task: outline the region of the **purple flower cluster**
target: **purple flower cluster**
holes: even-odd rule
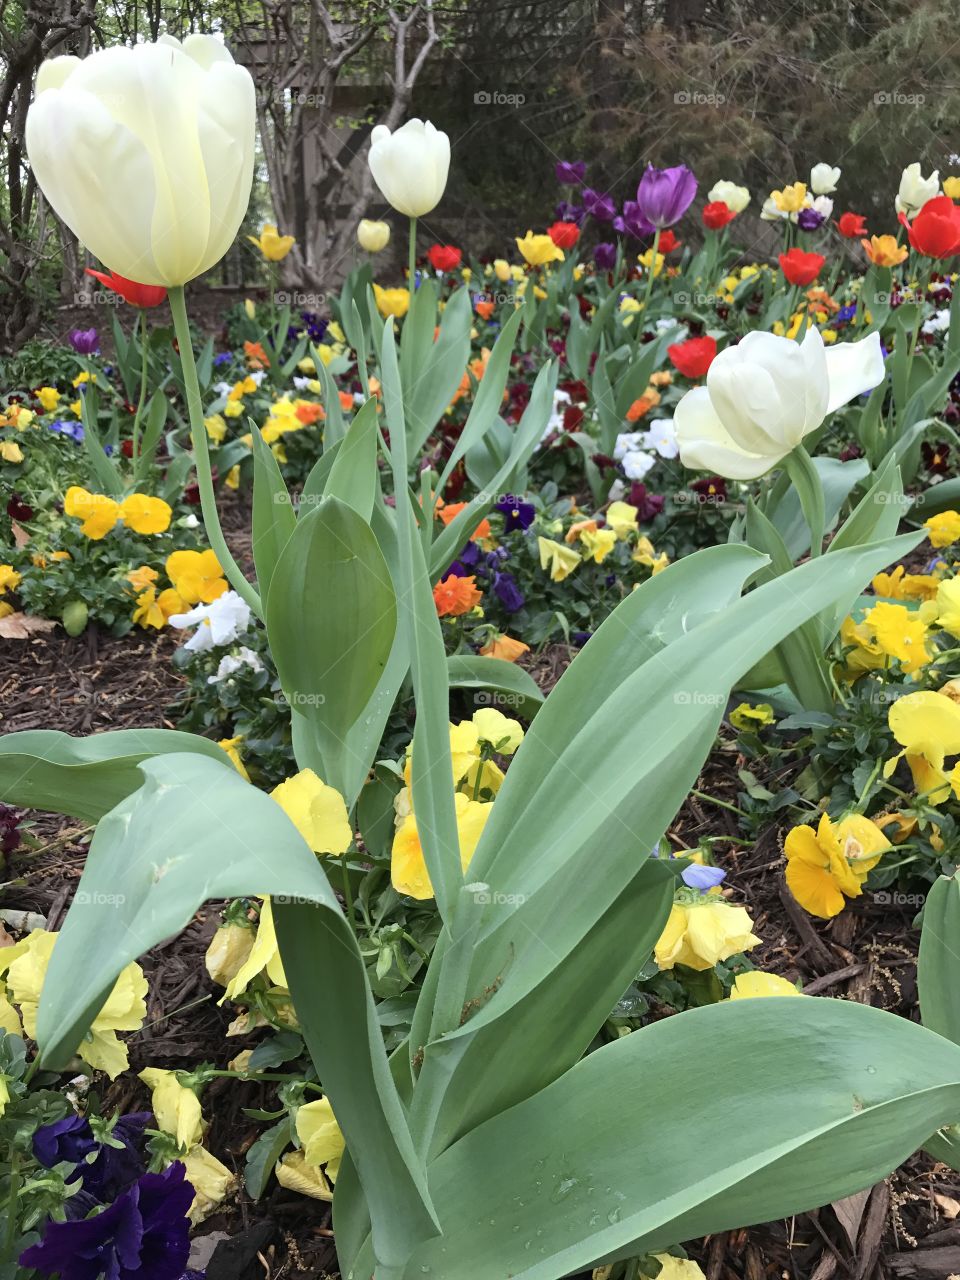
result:
[[[20,1264],[63,1280],[148,1280],[202,1280],[201,1273],[185,1271],[189,1248],[189,1220],[186,1215],[195,1194],[181,1162],[174,1162],[161,1175],[145,1173],[142,1152],[145,1128],[154,1119],[149,1111],[121,1116],[101,1141],[86,1118],[72,1115],[38,1129],[33,1140],[34,1156],[46,1168],[72,1164],[82,1187],[65,1202],[66,1222],[48,1222],[41,1241],[21,1254]]]

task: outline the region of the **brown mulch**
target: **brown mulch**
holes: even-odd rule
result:
[[[737,899],[748,906],[763,944],[751,954],[756,965],[803,982],[805,991],[861,1001],[916,1019],[916,934],[909,913],[861,899],[830,924],[813,920],[800,910],[783,887],[780,831],[771,826],[752,847],[737,839],[737,815],[706,797],[738,805],[737,756],[728,750],[715,753],[669,834],[675,846],[694,847],[703,836],[728,837],[714,847]],[[960,1224],[949,1217],[960,1208],[960,1176],[919,1155],[864,1195],[832,1208],[687,1244],[710,1280],[941,1280],[960,1270]],[[0,645],[0,732],[52,726],[77,735],[120,727],[173,726],[169,711],[183,683],[168,661],[177,637],[136,632],[117,640],[93,629],[73,640],[58,629],[47,635]],[[202,956],[218,922],[218,904],[208,904],[179,936],[154,949],[142,962],[151,988],[143,1031],[128,1038],[133,1071],[146,1065],[191,1068],[204,1061],[222,1067],[257,1038],[226,1038],[229,1014],[216,1003],[221,993],[207,978]],[[242,1194],[201,1228],[204,1238],[229,1237],[239,1255],[217,1255],[209,1280],[294,1277],[316,1280],[337,1275],[328,1207],[274,1186],[258,1204]],[[61,923],[85,859],[89,828],[74,820],[30,813],[25,824],[30,842],[7,862],[2,907],[37,913],[54,929]],[[243,1114],[242,1108],[276,1109],[271,1085],[217,1080],[207,1087],[203,1109],[212,1122],[207,1146],[242,1177],[245,1151],[264,1127]],[[525,663],[545,691],[554,685],[573,654],[557,644],[527,658]],[[223,524],[240,563],[249,566],[247,511],[228,496],[223,503]],[[108,1090],[105,1105],[135,1110],[147,1104],[146,1094],[130,1074]]]

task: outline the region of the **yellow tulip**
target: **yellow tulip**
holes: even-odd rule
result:
[[[375,283],[373,287],[377,307],[383,317],[392,316],[400,319],[407,313],[410,303],[410,293],[408,289],[398,288],[385,289]]]
[[[391,231],[388,222],[362,219],[357,227],[357,240],[361,247],[369,253],[377,253],[382,251],[390,241]]]
[[[529,266],[542,266],[551,262],[564,260],[564,253],[547,234],[535,235],[529,229],[524,238],[516,237],[516,243],[521,254]]]
[[[264,258],[272,262],[278,262],[282,260],[288,255],[296,241],[292,235],[279,235],[277,227],[269,223],[264,223],[259,238],[247,235],[247,240],[259,248]]]

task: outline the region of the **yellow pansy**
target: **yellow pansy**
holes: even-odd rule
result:
[[[787,860],[786,879],[792,894],[804,909],[819,918],[830,919],[843,909],[846,899],[860,896],[867,875],[891,846],[876,824],[862,815],[853,814],[834,824],[827,814],[822,814],[817,830],[805,824],[793,828],[786,837],[784,852]]]
[[[338,791],[324,783],[312,769],[307,768],[281,783],[271,791],[271,796],[280,806],[314,852],[339,856],[346,852],[352,842],[353,834],[344,800]]]
[[[301,1145],[306,1163],[315,1166],[323,1165],[327,1176],[332,1183],[336,1181],[345,1147],[344,1137],[337,1122],[328,1098],[324,1097],[298,1108],[295,1121],[297,1135]]]
[[[142,591],[157,581],[159,576],[157,571],[150,566],[143,565],[127,573],[126,578],[131,584],[136,591]]]
[[[705,1274],[699,1265],[695,1261],[688,1259],[681,1259],[665,1254],[655,1254],[654,1256],[661,1265],[657,1280],[706,1280]]]
[[[222,574],[222,569],[214,552],[208,549],[203,551],[187,550],[173,552],[166,560],[165,569],[177,592],[186,604],[210,603],[228,590],[228,585]]]
[[[923,601],[935,598],[942,579],[934,574],[907,574],[903,565],[897,565],[891,573],[879,573],[872,578],[871,587],[876,594],[891,599],[901,599]]]
[[[929,630],[921,614],[902,605],[880,602],[864,615],[864,623],[872,630],[876,643],[887,657],[899,660],[904,672],[910,674],[920,669],[929,662],[932,654],[928,648]]]
[[[184,1155],[176,1157],[185,1165],[185,1179],[194,1188],[195,1198],[186,1214],[194,1226],[205,1220],[223,1201],[236,1180],[235,1175],[202,1146],[197,1145]]]
[[[795,213],[804,207],[807,195],[807,188],[805,183],[797,181],[781,190],[775,190],[771,192],[771,198],[778,209],[782,212]]]
[[[730,712],[729,719],[733,727],[741,731],[760,728],[773,723],[775,719],[775,715],[771,706],[763,703],[754,705],[747,702],[742,702]]]
[[[147,1068],[139,1072],[139,1078],[151,1091],[151,1104],[157,1128],[174,1136],[180,1148],[189,1148],[202,1141],[204,1129],[199,1099],[193,1090],[181,1084],[176,1071],[157,1068]]]
[[[23,462],[25,455],[19,445],[14,441],[5,441],[0,442],[0,460],[13,464],[18,464]]]
[[[104,1071],[112,1081],[128,1067],[127,1048],[117,1038],[116,1031],[132,1031],[140,1028],[146,1015],[147,982],[139,965],[133,962],[121,972],[111,992],[77,1051],[79,1056],[93,1068]],[[35,1039],[37,1009],[43,984],[57,937],[56,933],[38,929],[0,956],[0,973],[6,972],[6,981],[11,1001],[19,1006],[25,1033]]]
[[[67,489],[64,502],[65,515],[82,520],[81,532],[92,540],[100,540],[114,527],[120,516],[120,507],[118,503],[105,495],[91,493],[79,486],[72,486]]]
[[[239,735],[231,738],[220,739],[217,744],[226,754],[237,771],[246,781],[250,781],[249,775],[243,763],[240,753],[239,748],[243,741],[243,736]]]
[[[386,289],[375,283],[373,287],[376,303],[381,315],[385,317],[392,316],[400,318],[406,315],[410,304],[410,293],[408,289],[399,287]]]
[[[581,563],[581,558],[578,552],[564,545],[553,540],[538,536],[537,542],[539,551],[541,568],[549,571],[552,581],[559,582],[568,577]]]
[[[531,266],[542,266],[551,262],[564,260],[564,253],[547,234],[535,235],[529,229],[524,238],[516,237],[515,241],[520,252],[527,264]]]
[[[0,1075],[0,1118],[4,1114],[8,1103],[10,1099],[9,1086],[9,1077],[5,1075]]]
[[[214,934],[205,954],[205,965],[210,978],[219,985],[226,988],[249,958],[255,939],[255,930],[233,921],[220,926]]]
[[[391,854],[391,879],[394,888],[399,892],[419,900],[432,898],[434,893],[425,862],[415,815],[411,812],[405,818],[395,834]],[[460,791],[454,796],[457,828],[462,869],[466,871],[492,807],[492,802],[472,801]]]
[[[636,299],[630,296],[624,296],[621,300],[619,306],[619,311],[622,321],[625,326],[631,324],[636,313],[640,312],[643,308],[643,304]]]
[[[888,715],[889,728],[903,750],[885,764],[884,775],[889,777],[900,758],[905,757],[918,792],[928,794],[931,804],[939,804],[948,797],[950,783],[944,772],[945,757],[960,754],[960,705],[946,692],[920,691],[903,696],[891,705]]]
[[[56,408],[60,399],[60,393],[53,387],[45,386],[38,389],[35,394],[36,398],[41,404],[45,413],[53,412]]]
[[[798,996],[802,994],[793,983],[777,975],[760,971],[748,971],[737,976],[730,993],[730,999],[756,998],[778,996]]]
[[[149,584],[139,594],[132,615],[132,620],[144,628],[162,629],[171,615],[184,612],[185,608],[184,602],[175,589],[169,588],[157,593],[155,586]]]
[[[579,539],[584,549],[582,553],[584,560],[593,559],[595,563],[601,564],[616,546],[617,534],[613,529],[606,528],[604,529],[585,529],[580,532]]]
[[[631,558],[634,562],[650,567],[654,576],[665,569],[670,563],[668,555],[664,552],[657,555],[651,541],[645,536],[641,536],[638,540]]]
[[[4,994],[0,993],[0,1026],[7,1034],[23,1036],[23,1030],[20,1018],[16,1010]]]
[[[76,401],[70,402],[69,407],[71,411],[78,418],[82,418],[82,407],[83,403],[81,399],[77,399]]]
[[[218,413],[209,416],[204,419],[204,425],[208,435],[215,444],[220,444],[225,437],[227,428],[223,415]]]
[[[4,595],[8,590],[15,590],[19,585],[21,581],[21,575],[10,564],[0,564],[0,596]]]
[[[260,237],[247,236],[248,241],[255,245],[267,260],[274,262],[280,261],[286,257],[295,243],[295,238],[291,235],[279,235],[277,227],[273,224],[265,223],[262,228]]]
[[[284,1188],[329,1203],[333,1198],[333,1187],[320,1166],[308,1164],[303,1151],[288,1152],[276,1165],[274,1171],[279,1184]]]
[[[121,520],[136,533],[147,535],[165,532],[169,527],[172,516],[172,509],[165,501],[157,497],[141,494],[131,494],[122,501],[119,508]]]
[[[627,539],[631,533],[638,531],[638,508],[628,503],[621,501],[617,501],[610,504],[605,513],[606,526],[613,530],[617,538],[623,540]]]
[[[264,897],[262,904],[255,940],[245,961],[236,972],[228,984],[221,1002],[235,998],[244,992],[252,981],[261,973],[265,973],[272,984],[286,990],[288,986],[280,955],[273,918],[270,897]]]
[[[928,536],[931,543],[935,548],[940,548],[950,545],[960,540],[960,512],[949,510],[931,517],[925,522],[923,527],[928,531]]]
[[[512,755],[523,741],[524,733],[522,725],[516,720],[508,717],[495,708],[483,708],[474,713],[472,722],[476,729],[480,740],[489,744],[501,755]]]
[[[698,971],[710,969],[720,962],[759,944],[760,939],[752,933],[753,923],[746,909],[729,904],[720,895],[704,894],[699,901],[674,904],[663,933],[655,946],[655,958],[659,967],[665,970],[681,964]]]
[[[937,625],[954,636],[960,638],[960,577],[939,582],[936,593]]]

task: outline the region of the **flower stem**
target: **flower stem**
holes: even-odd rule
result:
[[[230,584],[246,602],[259,619],[263,618],[262,605],[258,593],[244,576],[226,544],[218,516],[206,430],[203,419],[202,400],[193,352],[183,286],[169,288],[168,293],[183,371],[203,521],[207,538]]]
[[[651,260],[647,278],[644,300],[644,319],[646,322],[647,316],[646,315],[651,297],[653,285],[656,274],[656,265],[661,235],[661,230],[659,226],[655,229],[654,239],[651,254]]]
[[[411,303],[413,297],[415,286],[417,218],[411,216],[409,231],[408,270],[408,286]]]
[[[147,392],[148,368],[147,343],[147,318],[145,309],[140,307],[138,316],[141,362],[141,377],[139,398],[135,413],[132,431],[132,462],[135,477],[139,468],[139,454],[140,428]]]

